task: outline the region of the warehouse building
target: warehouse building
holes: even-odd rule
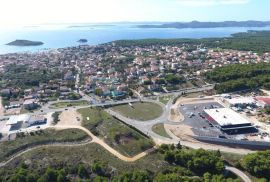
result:
[[[37,115],[21,114],[23,115],[15,115],[10,117],[9,119],[5,124],[0,130],[1,130],[0,132],[4,133],[9,133],[10,131],[14,131],[29,127],[36,125],[46,124],[47,121],[45,117]]]
[[[207,120],[215,126],[219,128],[220,128],[220,130],[228,134],[237,134],[252,133],[257,132],[257,130],[250,122],[234,111],[230,109],[226,108],[219,108],[217,109],[208,109],[204,110],[204,114],[206,115]]]

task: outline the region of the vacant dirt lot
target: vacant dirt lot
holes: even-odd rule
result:
[[[76,110],[68,110],[70,111],[66,111],[62,112],[59,118],[60,120],[57,125],[66,126],[80,126],[81,124],[82,117],[81,116]]]
[[[180,113],[178,109],[178,105],[174,104],[176,105],[174,105],[171,107],[171,111],[170,111],[171,113],[169,117],[169,120],[173,122],[180,122],[184,120],[184,116]]]
[[[184,141],[189,141],[196,142],[194,141],[198,142],[191,137],[195,135],[193,133],[190,126],[184,125],[170,125],[166,124],[164,125],[166,132],[167,130],[169,134],[170,132],[179,138]]]

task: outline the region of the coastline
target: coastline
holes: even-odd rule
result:
[[[0,37],[0,54],[18,53],[22,53],[27,52],[34,53],[39,51],[54,50],[60,48],[75,47],[79,45],[77,41],[83,37],[88,40],[87,45],[93,46],[107,43],[119,40],[129,40],[152,39],[188,39],[215,38],[213,37],[219,38],[228,37],[232,34],[240,32],[246,32],[249,30],[270,30],[270,27],[262,28],[224,28],[190,29],[151,29],[137,28],[131,25],[122,25],[108,26],[97,29],[81,28],[76,28],[72,29],[64,27],[65,28],[46,29],[46,27],[32,28],[23,29],[18,31],[14,30],[7,31],[3,30],[0,31],[3,35],[9,35],[6,37],[4,36]],[[10,46],[4,45],[9,41],[19,39],[38,40],[42,37],[46,44],[39,46],[28,46],[24,47]]]

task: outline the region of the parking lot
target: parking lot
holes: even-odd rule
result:
[[[208,122],[203,113],[203,110],[206,109],[219,108],[223,108],[223,106],[216,102],[211,102],[207,103],[201,103],[191,104],[181,105],[179,109],[182,114],[183,114],[185,118],[183,122],[183,124],[185,124],[191,126],[193,131],[195,135],[202,136],[217,137],[221,135],[224,135],[221,131],[212,124]]]

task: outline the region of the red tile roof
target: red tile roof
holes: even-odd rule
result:
[[[257,102],[258,101],[261,101],[268,105],[270,105],[270,97],[256,97]]]

